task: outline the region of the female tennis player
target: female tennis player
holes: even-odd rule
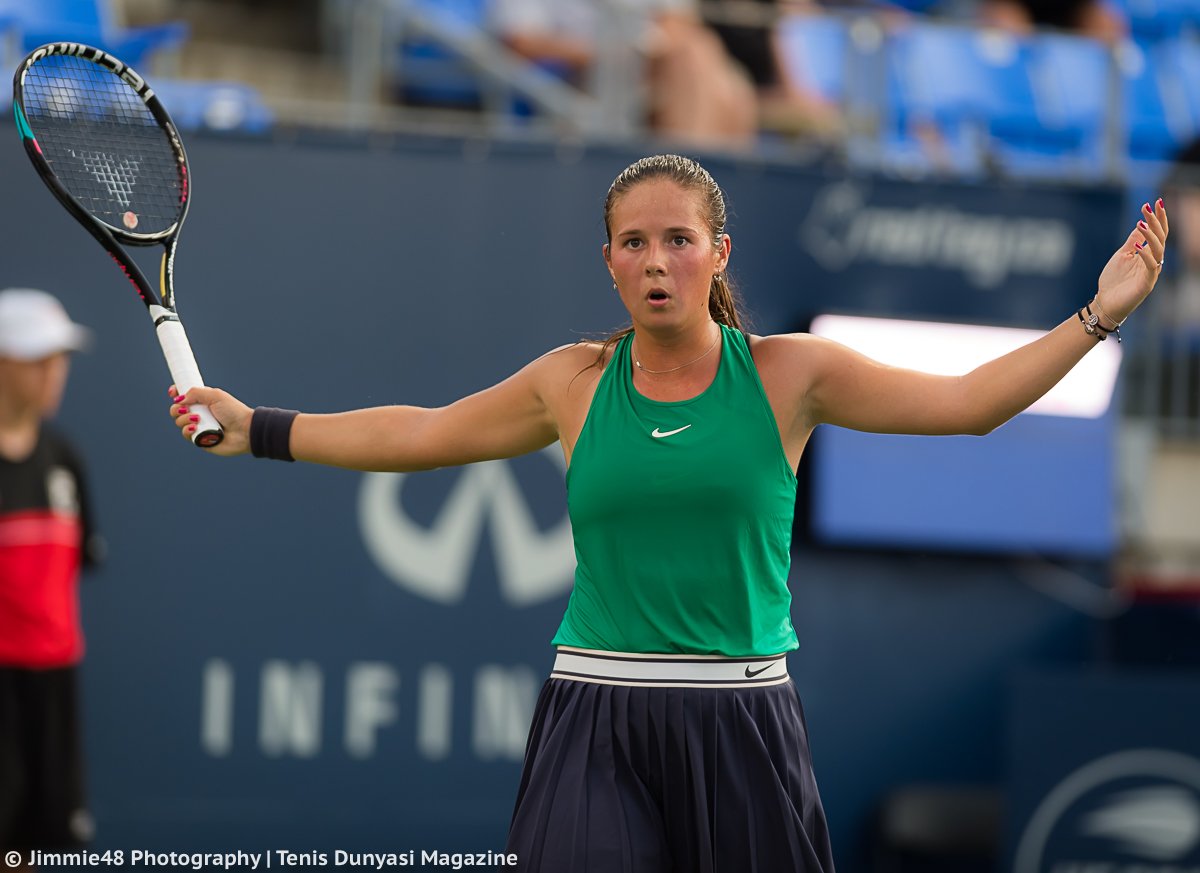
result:
[[[1036,401],[1150,294],[1162,266],[1168,229],[1163,201],[1143,207],[1141,219],[1100,274],[1097,294],[1042,338],[959,377],[936,376],[882,365],[833,342],[809,335],[747,336],[725,273],[731,253],[723,194],[706,170],[688,158],[658,155],[637,161],[618,176],[606,196],[603,257],[633,325],[602,343],[578,342],[549,352],[495,386],[440,408],[393,406],[322,415],[247,406],[220,389],[196,388],[174,398],[169,410],[186,437],[195,424],[188,404],[205,403],[225,428],[226,439],[210,452],[306,461],[363,470],[412,471],[521,455],[559,440],[566,457],[568,501],[578,560],[574,590],[554,641],[558,656],[536,708],[508,843],[525,871],[629,873],[672,871],[832,871],[834,862],[812,767],[803,712],[784,659],[798,644],[789,616],[788,575],[797,463],[815,425],[828,423],[866,431],[917,434],[986,434]]]

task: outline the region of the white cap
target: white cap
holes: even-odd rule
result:
[[[53,296],[41,290],[18,288],[0,289],[0,357],[28,361],[37,360],[59,352],[81,350],[90,344],[91,332],[86,328],[71,321],[61,303]]]

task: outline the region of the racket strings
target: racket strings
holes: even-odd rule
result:
[[[136,91],[112,71],[81,57],[53,55],[34,63],[27,71],[23,82],[23,110],[40,149],[56,176],[76,200],[95,217],[114,228],[155,234],[171,227],[180,219],[186,197],[186,171],[169,137]]]

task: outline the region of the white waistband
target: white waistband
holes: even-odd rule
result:
[[[649,687],[685,687],[740,688],[781,684],[789,680],[785,653],[768,656],[751,656],[740,658],[706,655],[643,654],[591,650],[559,646],[550,678],[604,684]]]

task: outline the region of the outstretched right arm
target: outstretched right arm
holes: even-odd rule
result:
[[[558,439],[558,425],[548,399],[563,369],[561,357],[554,352],[537,359],[501,383],[442,407],[385,406],[332,414],[301,414],[295,419],[290,436],[290,453],[298,460],[360,470],[400,472],[430,469],[524,454],[542,448]],[[224,441],[210,451],[224,456],[248,452],[252,410],[226,392],[213,388],[192,388],[182,400],[176,397],[170,411],[186,437],[191,423],[187,409],[190,403],[206,404],[227,432]]]

